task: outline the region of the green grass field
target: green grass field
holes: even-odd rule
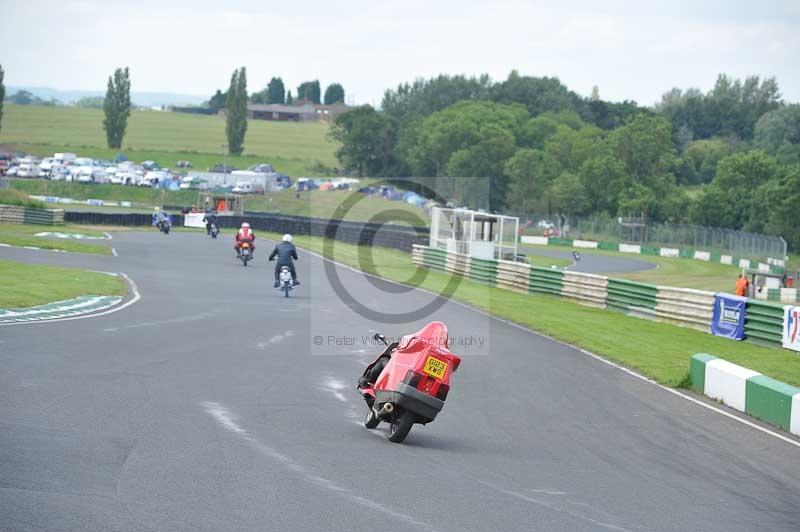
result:
[[[111,254],[111,249],[106,240],[94,241],[85,241],[57,238],[37,237],[35,233],[44,232],[79,233],[89,236],[103,236],[103,233],[84,226],[63,225],[59,226],[47,225],[19,224],[0,224],[0,243],[9,244],[15,246],[30,246],[53,250],[106,255]]]
[[[700,352],[710,353],[794,385],[800,385],[800,357],[784,349],[764,347],[746,342],[736,342],[682,327],[630,317],[620,313],[588,307],[550,296],[523,295],[473,282],[464,279],[452,297],[470,305],[585,349],[634,369],[663,384],[671,386],[687,386],[690,355]],[[370,272],[398,282],[409,280],[416,270],[407,252],[374,247],[374,267]],[[358,247],[337,242],[334,248],[334,259],[344,264],[359,268]],[[450,279],[450,275],[440,271],[429,271],[421,287],[439,293]],[[324,239],[299,236],[294,239],[298,246],[320,253]],[[280,235],[269,235],[274,239]]]
[[[739,267],[690,259],[661,257],[646,255],[636,255],[604,250],[587,250],[581,250],[581,255],[600,255],[620,257],[657,264],[657,268],[638,272],[618,273],[610,273],[608,276],[652,284],[715,291],[731,292],[734,288],[736,280],[740,272]],[[567,251],[573,249],[567,246],[542,246],[526,245],[519,248],[522,252],[535,254],[537,249],[552,248]]]
[[[4,108],[3,125],[0,135],[0,143],[16,143],[17,149],[44,155],[65,151],[96,158],[112,158],[121,151],[135,161],[154,160],[165,166],[174,168],[177,161],[184,159],[191,161],[195,168],[204,170],[215,163],[223,161],[222,153],[226,150],[225,121],[222,117],[142,110],[133,111],[129,119],[128,129],[121,150],[108,150],[102,124],[103,114],[101,110],[66,107],[24,106],[6,104]],[[250,165],[262,162],[272,163],[277,170],[293,176],[308,175],[316,165],[337,166],[334,153],[337,146],[327,139],[328,125],[320,123],[291,123],[248,120],[244,157],[228,157],[228,164],[243,169]]]
[[[0,284],[3,288],[0,292],[0,308],[17,308],[28,307],[72,298],[84,295],[124,295],[126,290],[123,280],[119,277],[77,269],[26,264],[10,261],[0,260]]]

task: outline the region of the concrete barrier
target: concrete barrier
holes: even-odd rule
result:
[[[732,408],[748,414],[794,434],[800,435],[800,388],[795,387],[765,376],[760,373],[707,354],[694,354],[690,361],[690,378],[692,389],[711,398],[719,400]]]

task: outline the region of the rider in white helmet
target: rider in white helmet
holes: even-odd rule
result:
[[[293,260],[299,260],[296,249],[292,242],[292,238],[291,234],[285,234],[282,238],[282,242],[276,245],[269,257],[270,261],[277,259],[275,270],[275,281],[274,285],[276,288],[280,287],[279,277],[279,273],[282,266],[288,266],[290,270],[294,284],[299,286]]]
[[[255,235],[251,229],[249,223],[243,222],[235,237],[235,249],[238,257],[241,253],[241,244],[244,242],[249,242],[251,247],[251,254],[255,249],[254,243]]]

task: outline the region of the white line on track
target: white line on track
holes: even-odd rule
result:
[[[119,273],[126,281],[130,286],[133,293],[133,297],[120,305],[105,311],[97,313],[93,313],[84,315],[35,321],[19,322],[0,324],[0,327],[4,326],[25,325],[46,324],[50,323],[68,321],[91,318],[107,315],[120,311],[132,305],[142,298],[134,281],[124,273]]]
[[[107,232],[104,232],[104,236],[105,235],[107,239],[112,240],[113,238],[111,234]]]
[[[291,471],[299,475],[305,480],[318,487],[335,493],[355,503],[389,516],[421,529],[436,532],[435,528],[430,524],[420,521],[409,515],[395,511],[373,500],[356,494],[351,489],[338,484],[333,481],[316,474],[286,455],[261,442],[237,423],[236,416],[220,403],[206,401],[200,404],[212,418],[213,418],[224,428],[252,446],[263,454],[275,460]]]
[[[111,247],[111,251],[113,256],[117,257],[118,255],[118,253],[114,247]]]
[[[578,347],[505,319],[498,317],[454,299],[448,299],[448,301],[490,318],[534,335],[546,338],[561,345],[577,350],[585,355],[624,372],[636,378],[654,385],[667,392],[707,409],[792,445],[800,449],[800,441],[793,439],[736,415],[716,407],[680,391],[660,384],[653,380],[630,369],[615,363],[585,349]],[[327,258],[319,254],[304,248],[305,252],[341,267],[362,275],[371,277],[400,286],[407,286],[394,281],[373,274],[367,273],[352,267]],[[439,297],[443,297],[441,295],[426,289],[417,287],[417,290]]]

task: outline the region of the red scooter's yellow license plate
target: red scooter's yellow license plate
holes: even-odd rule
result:
[[[425,365],[423,369],[424,373],[438,379],[443,379],[447,368],[447,364],[431,356],[428,356]]]

